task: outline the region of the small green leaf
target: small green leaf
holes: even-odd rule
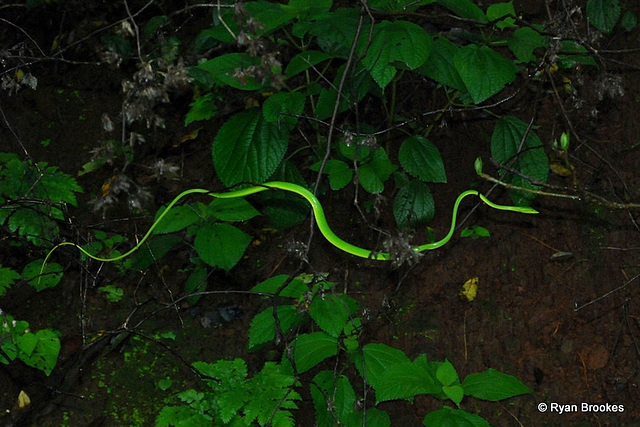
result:
[[[267,98],[263,104],[263,114],[266,122],[273,123],[286,127],[289,131],[293,129],[299,120],[291,115],[300,115],[304,108],[305,98],[304,94],[297,92],[279,92]]]
[[[451,386],[443,386],[442,389],[445,395],[457,405],[459,406],[464,396],[464,392],[463,388],[459,385],[455,385]]]
[[[421,136],[417,135],[410,137],[403,142],[399,151],[399,161],[403,168],[409,173],[415,177],[427,182],[446,183],[446,175],[443,162],[440,153],[433,143]]]
[[[459,378],[457,373],[455,369],[451,363],[446,359],[442,364],[441,363],[436,371],[436,377],[442,385],[447,386],[456,385],[454,384],[459,383]]]
[[[513,6],[513,2],[511,0],[510,2],[498,3],[493,4],[488,7],[487,11],[486,16],[489,21],[494,21],[505,16],[506,18],[496,23],[496,27],[501,30],[508,28],[513,28],[517,27],[515,24],[515,18],[516,14]]]
[[[20,278],[20,274],[9,268],[2,267],[0,264],[0,296],[3,296],[7,291],[14,283],[18,279]]]
[[[331,336],[336,338],[339,337],[348,321],[351,314],[347,302],[343,300],[350,297],[343,295],[336,295],[330,294],[328,295],[316,296],[309,307],[309,311],[312,318],[320,328]]]
[[[613,29],[621,13],[621,9],[618,0],[588,0],[586,9],[589,22],[599,30],[605,33],[610,33]]]
[[[359,169],[359,173],[358,178],[359,182],[366,191],[370,193],[381,193],[384,189],[384,184],[392,173],[398,168],[390,162],[384,149],[380,148],[373,152],[371,161],[363,165]]]
[[[60,349],[60,342],[58,336],[54,331],[48,329],[38,330],[35,334],[28,332],[18,339],[18,345],[22,353],[17,356],[28,365],[43,371],[48,377],[56,365]]]
[[[218,176],[225,186],[229,187],[242,182],[262,183],[274,173],[282,161],[288,145],[288,132],[274,123],[267,123],[259,109],[253,109],[236,114],[230,118],[219,130],[214,141],[212,150],[214,165]]]
[[[207,276],[208,272],[206,267],[200,262],[190,274],[185,282],[184,293],[188,295],[192,293],[197,293],[206,291],[207,285]],[[188,303],[192,306],[196,304],[200,299],[203,295],[190,295],[187,299]]]
[[[271,294],[275,294],[280,288],[289,278],[289,276],[285,274],[274,276],[258,284],[251,289],[254,292]],[[296,277],[289,282],[288,284],[278,295],[282,297],[297,298],[301,298],[305,292],[309,291],[309,287],[303,281]]]
[[[167,378],[161,379],[159,380],[157,384],[159,389],[163,391],[165,391],[171,387],[172,385],[172,381],[168,376]]]
[[[44,270],[41,275],[42,264],[43,266],[43,260],[35,260],[26,265],[22,273],[22,278],[25,280],[38,291],[54,287],[60,282],[63,274],[63,270],[60,264],[53,262],[48,262],[45,266]]]
[[[249,331],[249,337],[248,348],[250,352],[262,345],[275,339],[276,326],[273,307],[270,307],[257,314],[252,320]],[[288,333],[293,326],[300,324],[302,318],[294,305],[280,305],[277,308],[280,330],[284,333]]]
[[[403,229],[410,227],[414,227],[419,224],[427,222],[433,218],[435,211],[435,207],[434,200],[426,184],[420,181],[412,181],[400,188],[394,200],[394,215],[399,228]]]
[[[294,359],[298,373],[303,373],[317,365],[325,359],[336,355],[338,351],[338,344],[337,339],[323,332],[315,332],[299,335],[290,345],[294,352]]]
[[[433,372],[434,366],[427,361],[426,356],[422,355],[413,362],[396,363],[388,367],[385,372],[374,387],[376,394],[376,403],[384,401],[399,399],[412,399],[415,395],[422,394],[429,394],[436,395],[441,392],[442,386],[436,383],[435,373]]]
[[[348,185],[353,180],[353,171],[348,164],[340,160],[329,159],[326,163],[323,172],[328,175],[330,187],[335,191],[340,190]],[[310,167],[311,170],[318,171],[322,162],[317,162]]]
[[[218,108],[213,98],[213,93],[209,93],[197,97],[190,105],[190,109],[185,118],[185,126],[186,126],[195,121],[208,120],[218,112]]]
[[[460,48],[454,57],[454,64],[475,104],[478,104],[499,92],[509,83],[515,79],[517,69],[513,62],[487,46],[479,46],[472,44]]]
[[[637,18],[635,14],[629,11],[627,11],[623,16],[620,24],[622,28],[626,31],[630,31],[636,27],[638,22]]]
[[[206,224],[198,229],[194,243],[194,246],[200,257],[208,265],[228,271],[232,268],[239,262],[251,240],[251,236],[228,224]]]
[[[485,372],[472,374],[468,375],[463,381],[462,386],[466,395],[489,401],[497,401],[523,394],[531,393],[531,391],[518,379],[510,375],[502,373],[489,367]]]

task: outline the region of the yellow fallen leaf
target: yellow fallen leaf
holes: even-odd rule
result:
[[[28,406],[29,406],[31,402],[29,396],[22,390],[21,390],[18,397],[18,406],[20,409],[24,409]]]
[[[470,279],[465,282],[462,289],[459,294],[461,298],[465,299],[470,302],[474,300],[477,296],[478,282],[479,281],[478,276]]]

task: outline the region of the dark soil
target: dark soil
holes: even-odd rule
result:
[[[482,415],[495,426],[584,425],[634,425],[640,417],[640,295],[636,278],[640,275],[638,211],[613,210],[595,203],[540,196],[533,206],[541,213],[532,217],[494,210],[466,201],[461,210],[462,227],[478,224],[490,230],[491,237],[475,239],[455,237],[443,248],[426,254],[415,266],[395,268],[388,264],[358,259],[334,249],[315,232],[305,272],[329,272],[329,278],[371,311],[361,342],[381,342],[404,350],[412,359],[425,352],[430,360],[450,360],[462,377],[491,368],[516,376],[534,393],[494,404],[466,398],[461,408]],[[226,304],[241,306],[243,317],[208,329],[186,311],[165,306],[181,294],[185,275],[178,270],[190,264],[188,246],[160,261],[143,274],[119,273],[115,267],[79,262],[74,250],[62,250],[56,257],[67,269],[59,287],[38,293],[21,284],[0,302],[3,311],[31,323],[32,329],[49,328],[60,330],[63,347],[58,367],[49,378],[19,363],[0,367],[0,408],[9,426],[17,417],[36,425],[150,425],[155,416],[177,391],[195,385],[196,379],[184,362],[243,357],[254,372],[283,349],[276,347],[247,354],[247,333],[251,318],[269,304],[260,298],[238,293],[275,274],[294,273],[301,262],[282,249],[291,241],[306,241],[309,234],[308,220],[282,233],[271,233],[264,218],[243,226],[257,238],[243,261],[228,274],[217,273],[211,277],[209,290],[230,292],[203,298],[198,305],[211,308]],[[24,90],[12,96],[0,91],[0,105],[5,116],[0,127],[0,149],[22,154],[18,138],[33,159],[47,161],[74,176],[90,158],[89,152],[105,136],[99,120],[104,112],[117,116],[121,106],[120,73],[104,66],[64,66],[43,69],[37,91]],[[598,74],[583,73],[585,84],[575,86],[587,104],[568,113],[583,143],[571,147],[579,187],[616,202],[637,202],[640,174],[638,54],[619,55],[625,96],[599,101],[594,92]],[[105,220],[87,204],[114,172],[108,168],[78,178],[86,193],[80,197],[79,208],[71,210],[73,225],[83,239],[90,228],[106,228],[132,237],[146,231],[157,208],[183,190],[194,187],[218,187],[211,164],[210,145],[218,124],[206,124],[195,140],[180,144],[180,138],[192,130],[182,127],[183,101],[166,107],[167,129],[154,135],[135,162],[148,166],[159,158],[182,165],[180,180],[157,181],[145,167],[135,169],[136,181],[150,189],[156,199],[147,206],[148,215],[133,216],[122,206],[108,211]],[[491,184],[479,181],[471,166],[478,155],[489,158],[487,150],[491,128],[483,121],[453,117],[433,140],[438,141],[449,179],[447,185],[432,186],[437,210],[432,226],[440,236],[449,228],[451,205],[460,192],[475,187],[487,194]],[[346,240],[367,247],[375,247],[377,234],[361,222],[349,190],[322,196],[334,231]],[[536,130],[546,144],[566,128],[564,117],[551,95],[539,103],[523,94],[502,108],[522,118],[530,118],[537,104]],[[378,406],[389,413],[393,425],[421,426],[425,414],[440,407],[439,400],[419,397],[413,403],[389,402]],[[125,300],[110,305],[95,287],[113,283],[125,290]],[[459,298],[463,283],[474,276],[479,278],[479,295],[472,303]],[[115,346],[108,332],[143,321],[136,330],[142,335],[127,337]],[[297,425],[313,425],[313,409],[309,396],[304,394]],[[84,313],[86,333],[109,335],[101,344],[83,347],[80,313]],[[578,405],[578,410],[563,414],[539,411],[538,404]],[[42,254],[34,251],[6,259],[17,270]],[[622,405],[624,412],[581,411],[581,404]],[[177,336],[168,349],[146,338],[172,330]],[[610,48],[638,46],[637,36],[622,33]],[[16,407],[19,390],[27,391],[33,404],[22,414]],[[393,230],[391,207],[386,205],[378,225]],[[499,203],[510,203],[505,191],[497,187],[488,197]],[[572,187],[574,178],[551,175],[550,184]],[[155,384],[169,375],[175,383],[164,395]],[[426,237],[418,231],[413,240],[421,243]]]

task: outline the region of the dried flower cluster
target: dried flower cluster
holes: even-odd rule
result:
[[[239,68],[234,71],[233,76],[241,82],[246,82],[247,78],[251,78],[263,84],[268,83],[276,89],[282,89],[284,86],[284,81],[280,72],[282,64],[277,58],[280,52],[275,51],[270,51],[265,41],[258,34],[265,26],[249,15],[241,2],[237,2],[235,6],[234,17],[240,29],[239,33],[235,38],[236,44],[242,48],[246,49],[247,53],[253,57],[260,57],[260,66],[253,65],[246,68]]]
[[[133,76],[133,80],[123,80],[122,87],[126,98],[123,105],[124,120],[129,124],[138,121],[145,121],[148,128],[152,126],[164,128],[164,119],[154,112],[154,108],[160,103],[169,103],[169,91],[181,88],[189,84],[191,80],[181,58],[177,64],[166,64],[163,58],[139,64],[139,69]]]

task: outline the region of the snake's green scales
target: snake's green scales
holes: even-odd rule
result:
[[[301,186],[287,182],[272,181],[263,184],[223,193],[211,192],[205,189],[192,189],[179,193],[156,220],[143,237],[133,248],[122,254],[112,258],[102,258],[91,254],[77,244],[70,242],[64,242],[60,243],[50,250],[44,260],[41,273],[44,269],[47,261],[53,252],[61,246],[70,245],[77,247],[83,254],[97,261],[110,262],[121,260],[138,250],[150,236],[156,227],[173,207],[177,203],[185,197],[194,194],[206,194],[216,198],[226,199],[243,197],[264,191],[276,189],[294,193],[306,199],[311,206],[316,222],[321,233],[331,244],[345,252],[359,257],[376,260],[391,260],[391,254],[384,252],[378,252],[358,247],[343,240],[334,233],[328,224],[322,205],[313,193]],[[457,213],[461,200],[470,195],[476,195],[486,204],[495,209],[517,212],[527,214],[535,214],[539,212],[531,208],[500,205],[492,202],[482,194],[474,190],[467,190],[459,195],[453,207],[451,226],[446,236],[438,241],[414,247],[414,252],[421,252],[436,249],[446,244],[452,237],[455,229]]]

